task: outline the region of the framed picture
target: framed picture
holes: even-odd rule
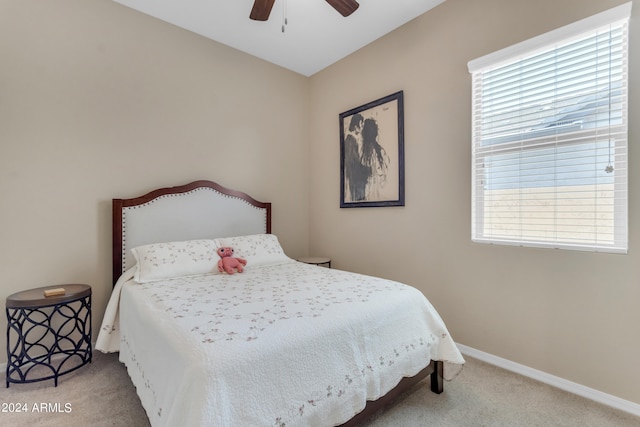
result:
[[[362,207],[404,206],[404,131],[403,92],[400,91],[340,114],[340,208]]]

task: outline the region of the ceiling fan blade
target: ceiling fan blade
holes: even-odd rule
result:
[[[342,16],[347,17],[358,9],[359,5],[357,1],[353,0],[326,0],[331,6],[339,12]]]
[[[250,14],[250,19],[260,21],[264,21],[268,20],[269,16],[275,0],[255,0]]]

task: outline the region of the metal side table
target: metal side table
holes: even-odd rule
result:
[[[12,383],[26,383],[54,379],[54,385],[58,386],[58,377],[73,371],[90,362],[92,358],[91,335],[91,287],[83,284],[67,284],[38,288],[15,293],[6,298],[7,332],[7,351],[6,388]],[[64,288],[64,294],[45,297],[45,291]]]

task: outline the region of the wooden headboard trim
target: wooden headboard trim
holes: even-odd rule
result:
[[[243,192],[226,188],[215,182],[206,180],[199,180],[184,185],[157,189],[141,196],[127,199],[112,199],[112,233],[113,283],[115,283],[122,273],[123,264],[122,260],[123,246],[123,236],[125,231],[123,228],[123,209],[143,205],[161,197],[190,192],[202,188],[209,188],[227,196],[244,200],[249,204],[257,208],[266,210],[266,223],[265,225],[266,233],[271,233],[271,203],[258,201],[247,194]]]

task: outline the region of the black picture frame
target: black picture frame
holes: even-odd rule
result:
[[[404,122],[403,91],[399,91],[376,100],[339,114],[340,130],[340,208],[405,206],[404,177]]]

